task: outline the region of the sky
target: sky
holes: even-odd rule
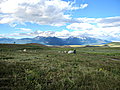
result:
[[[102,39],[112,41],[120,41],[120,0],[0,0],[0,38],[6,37],[11,38],[32,38],[38,36],[43,36],[48,37],[48,36],[64,38],[71,36],[78,37],[82,37],[84,36]]]

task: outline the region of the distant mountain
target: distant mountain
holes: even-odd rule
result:
[[[15,43],[13,42],[16,41],[16,39],[10,38],[0,38],[0,43],[9,43],[7,44],[11,43]]]
[[[80,38],[74,37],[65,38],[51,37],[46,37],[38,36],[34,38],[24,38],[20,39],[6,38],[0,38],[0,43],[12,43],[16,42],[18,44],[33,43],[37,43],[47,45],[90,45],[103,44],[110,43],[110,41],[98,39],[97,38],[85,37],[78,37]]]
[[[63,39],[55,37],[38,37],[40,36],[36,37],[35,36],[34,40],[38,40],[38,42],[39,42],[46,45],[65,45],[65,41]]]

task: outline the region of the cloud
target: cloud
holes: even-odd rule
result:
[[[80,22],[85,23],[97,23],[98,18],[90,18],[84,17],[83,18],[79,18],[75,19],[80,23]]]
[[[117,17],[113,17],[99,18],[77,18],[78,22],[81,22],[86,23],[86,22],[90,24],[92,23],[96,23],[98,26],[99,27],[103,28],[112,27],[119,27],[120,25],[120,16],[115,16]]]
[[[97,21],[98,25],[103,28],[112,27],[119,27],[120,25],[120,16],[116,16],[118,17],[111,17],[103,18],[99,18]]]
[[[65,38],[70,36],[70,32],[66,30],[62,30],[64,31],[55,31],[57,32],[51,31],[37,31],[30,33],[28,33],[28,35],[33,36],[37,36],[50,37],[55,37],[53,36],[58,37],[60,37]]]
[[[87,5],[89,4],[80,4],[80,6],[78,7],[71,7],[70,9],[72,10],[83,9],[89,6]]]
[[[15,28],[21,30],[21,31],[25,31],[29,32],[33,30],[32,29],[24,28]]]
[[[29,33],[29,35],[34,36],[41,36],[45,37],[54,36],[55,32],[51,31],[34,31],[36,32]]]
[[[59,31],[53,32],[55,31],[41,31],[40,30],[32,32],[28,33],[30,32],[22,33],[13,33],[8,35],[8,34],[3,35],[2,33],[0,36],[3,36],[8,37],[6,36],[13,37],[26,37],[24,38],[29,37],[34,37],[38,36],[49,37],[53,37],[66,38],[72,36],[78,36],[73,32],[71,32],[67,30]]]
[[[80,9],[79,7],[75,7],[73,6],[73,2],[69,2],[61,0],[1,0],[0,3],[0,23],[13,23],[22,24],[28,22],[44,25],[60,26],[64,25],[69,22],[71,22],[71,18],[72,19],[70,15],[66,15],[65,12],[71,10],[75,10]],[[87,4],[83,5],[82,4],[82,8],[87,6],[85,5]]]
[[[88,23],[73,23],[67,26],[68,29],[77,30],[90,30],[94,28],[94,25],[92,25]]]
[[[83,9],[87,7],[89,5],[87,4],[80,4],[80,9]]]
[[[120,22],[120,16],[115,16],[117,17],[111,17],[103,18],[99,18],[98,21],[100,23],[113,23]]]

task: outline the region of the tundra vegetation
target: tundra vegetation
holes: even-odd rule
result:
[[[26,44],[22,45],[12,44],[0,44],[0,90],[120,90],[120,47],[78,47],[80,48],[65,47],[59,48],[61,47],[48,47],[41,45]],[[57,51],[66,51],[73,50],[76,49],[76,54],[60,53]],[[26,48],[26,52],[22,51]]]

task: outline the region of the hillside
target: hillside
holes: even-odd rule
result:
[[[106,44],[111,47],[120,47],[120,42],[112,42],[110,43]]]
[[[119,90],[120,88],[120,48],[116,47],[91,47],[71,48],[63,48],[47,47],[39,45],[33,44],[0,44],[0,90],[90,90],[88,89],[95,90],[108,90],[112,89],[115,90]],[[63,53],[63,51],[67,51],[75,49],[76,49],[77,53],[75,54],[71,54]],[[24,52],[23,49],[27,49]]]

